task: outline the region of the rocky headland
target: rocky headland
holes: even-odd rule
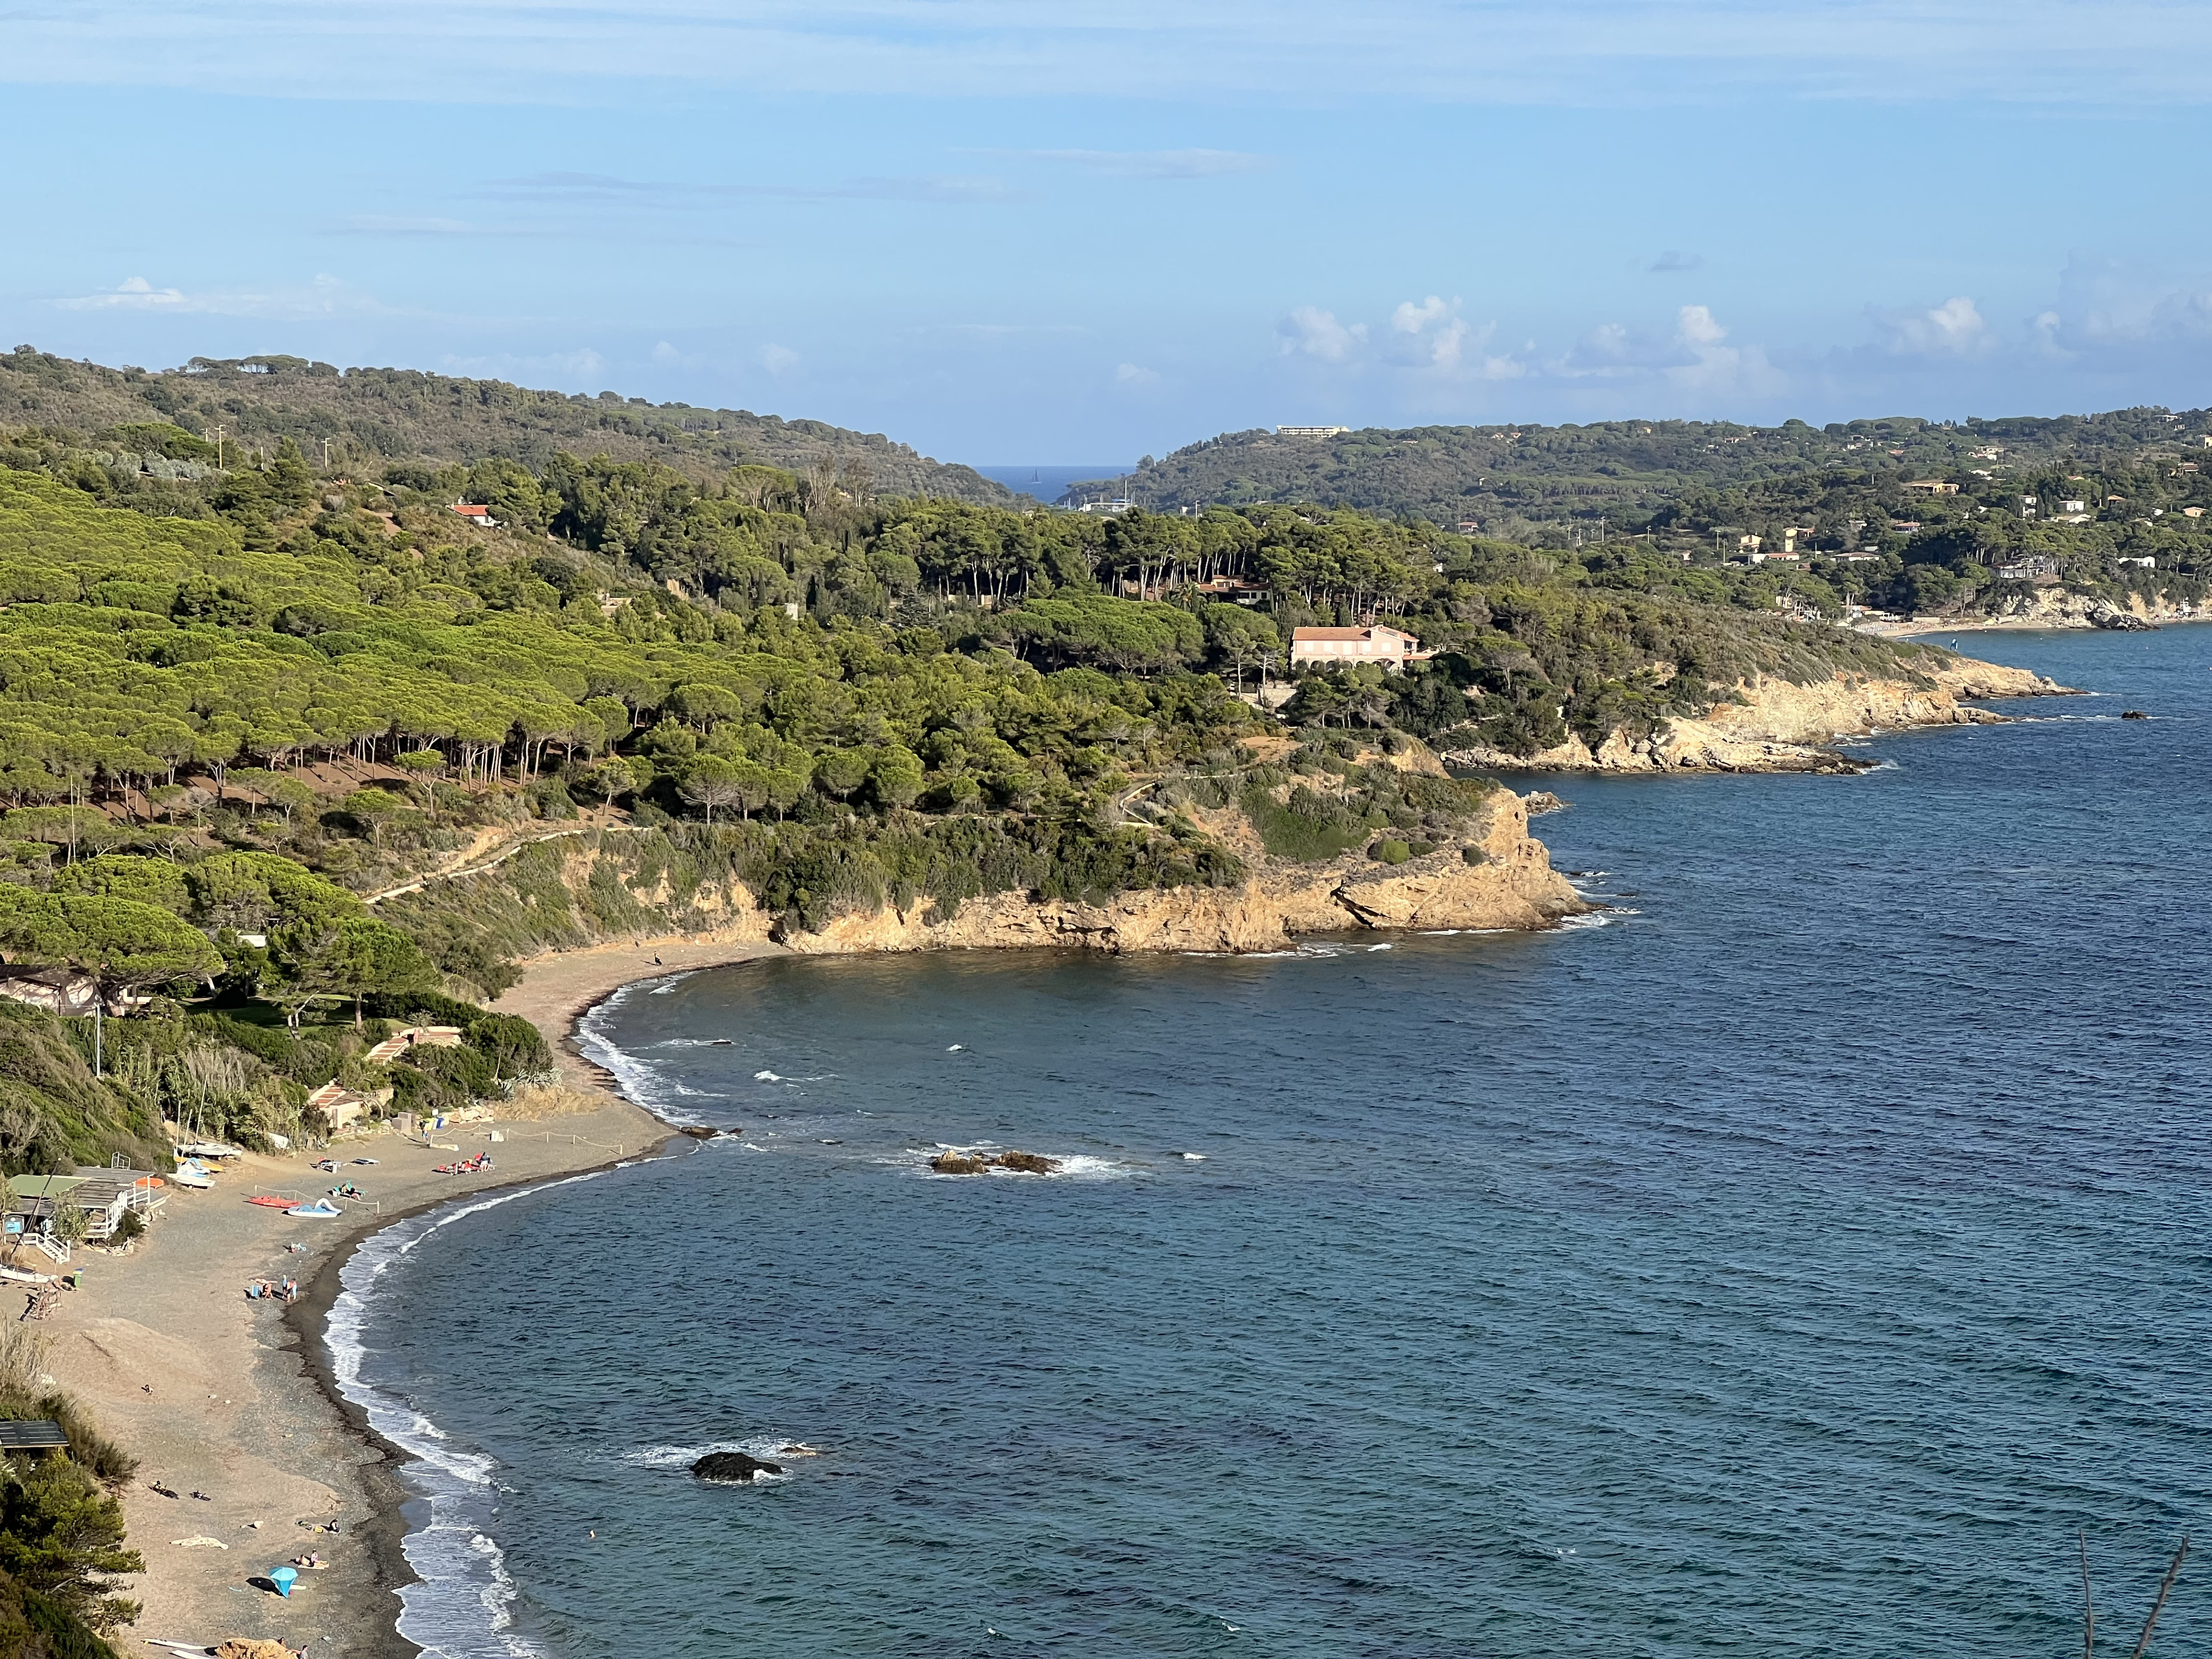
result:
[[[773,927],[767,937],[800,954],[1068,945],[1090,950],[1248,952],[1284,949],[1302,936],[1368,929],[1538,929],[1589,908],[1565,879],[1552,869],[1546,847],[1529,835],[1525,805],[1518,796],[1500,789],[1480,839],[1391,866],[1358,852],[1322,863],[1260,859],[1245,881],[1228,888],[1183,887],[1125,891],[1097,904],[1039,900],[1009,892],[964,902],[948,918],[921,908],[842,916],[816,933]]]
[[[1729,697],[1700,717],[1679,717],[1645,734],[1616,728],[1594,748],[1577,732],[1556,747],[1523,757],[1475,745],[1445,749],[1444,759],[1462,767],[1509,769],[1635,772],[1685,771],[1850,773],[1866,769],[1869,763],[1828,747],[1838,739],[1916,727],[2002,723],[2006,718],[1966,701],[2075,694],[2069,689],[2030,672],[1961,657],[1950,657],[1908,680],[1846,673],[1803,684],[1763,676],[1740,684]]]

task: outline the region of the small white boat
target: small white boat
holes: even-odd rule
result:
[[[171,1178],[175,1184],[183,1188],[199,1189],[211,1189],[215,1183],[210,1173],[193,1160],[179,1160]]]
[[[325,1198],[311,1203],[298,1205],[286,1209],[284,1212],[287,1216],[295,1218],[337,1218],[344,1212]]]
[[[198,1159],[211,1158],[238,1158],[243,1155],[242,1149],[217,1143],[203,1141],[179,1145],[174,1149],[179,1158]]]

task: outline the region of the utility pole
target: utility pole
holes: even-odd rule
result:
[[[216,428],[216,439],[218,451],[217,469],[222,471],[222,452],[224,428],[222,425],[218,424]]]
[[[321,441],[323,453],[323,464],[325,473],[329,471],[330,463],[330,441],[325,438]]]

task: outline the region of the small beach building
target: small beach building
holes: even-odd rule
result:
[[[9,1178],[8,1215],[21,1218],[22,1231],[40,1231],[64,1206],[82,1211],[88,1221],[86,1237],[95,1243],[110,1237],[121,1227],[124,1216],[134,1209],[149,1215],[165,1202],[155,1176],[127,1170],[88,1170],[74,1176],[21,1175]]]

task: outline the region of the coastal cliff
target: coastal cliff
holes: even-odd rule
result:
[[[649,860],[634,836],[589,834],[532,850],[528,874],[513,866],[436,885],[455,907],[483,915],[504,909],[534,924],[534,946],[515,951],[525,961],[651,937],[725,945],[763,945],[808,955],[1030,947],[1070,947],[1106,952],[1148,951],[1249,952],[1284,949],[1303,936],[1376,928],[1538,930],[1588,908],[1529,832],[1526,802],[1508,789],[1492,788],[1461,837],[1395,865],[1356,849],[1324,860],[1267,857],[1248,825],[1233,833],[1246,872],[1236,883],[1127,889],[1085,903],[1013,889],[942,905],[923,899],[851,904],[807,926],[795,913],[769,908],[741,879],[678,882]]]
[[[1369,928],[1537,930],[1589,907],[1552,867],[1546,848],[1528,834],[1526,805],[1519,797],[1500,789],[1486,830],[1474,847],[1483,861],[1471,865],[1457,846],[1390,866],[1357,854],[1322,863],[1262,860],[1243,883],[1226,888],[1184,887],[1122,892],[1099,904],[1036,901],[1018,892],[966,902],[949,918],[931,916],[921,907],[842,916],[815,933],[775,927],[767,936],[800,954],[1067,945],[1111,952],[1138,951],[1250,952],[1282,949],[1302,936]]]
[[[1867,763],[1825,747],[1837,739],[1905,728],[2002,723],[2004,717],[1961,700],[2068,695],[2069,689],[2027,671],[1957,656],[1909,680],[1845,673],[1802,685],[1776,678],[1753,677],[1702,717],[1678,717],[1645,735],[1615,728],[1594,749],[1579,732],[1553,748],[1522,757],[1476,745],[1444,750],[1446,759],[1461,767],[1589,771],[1852,772],[1865,769]]]

